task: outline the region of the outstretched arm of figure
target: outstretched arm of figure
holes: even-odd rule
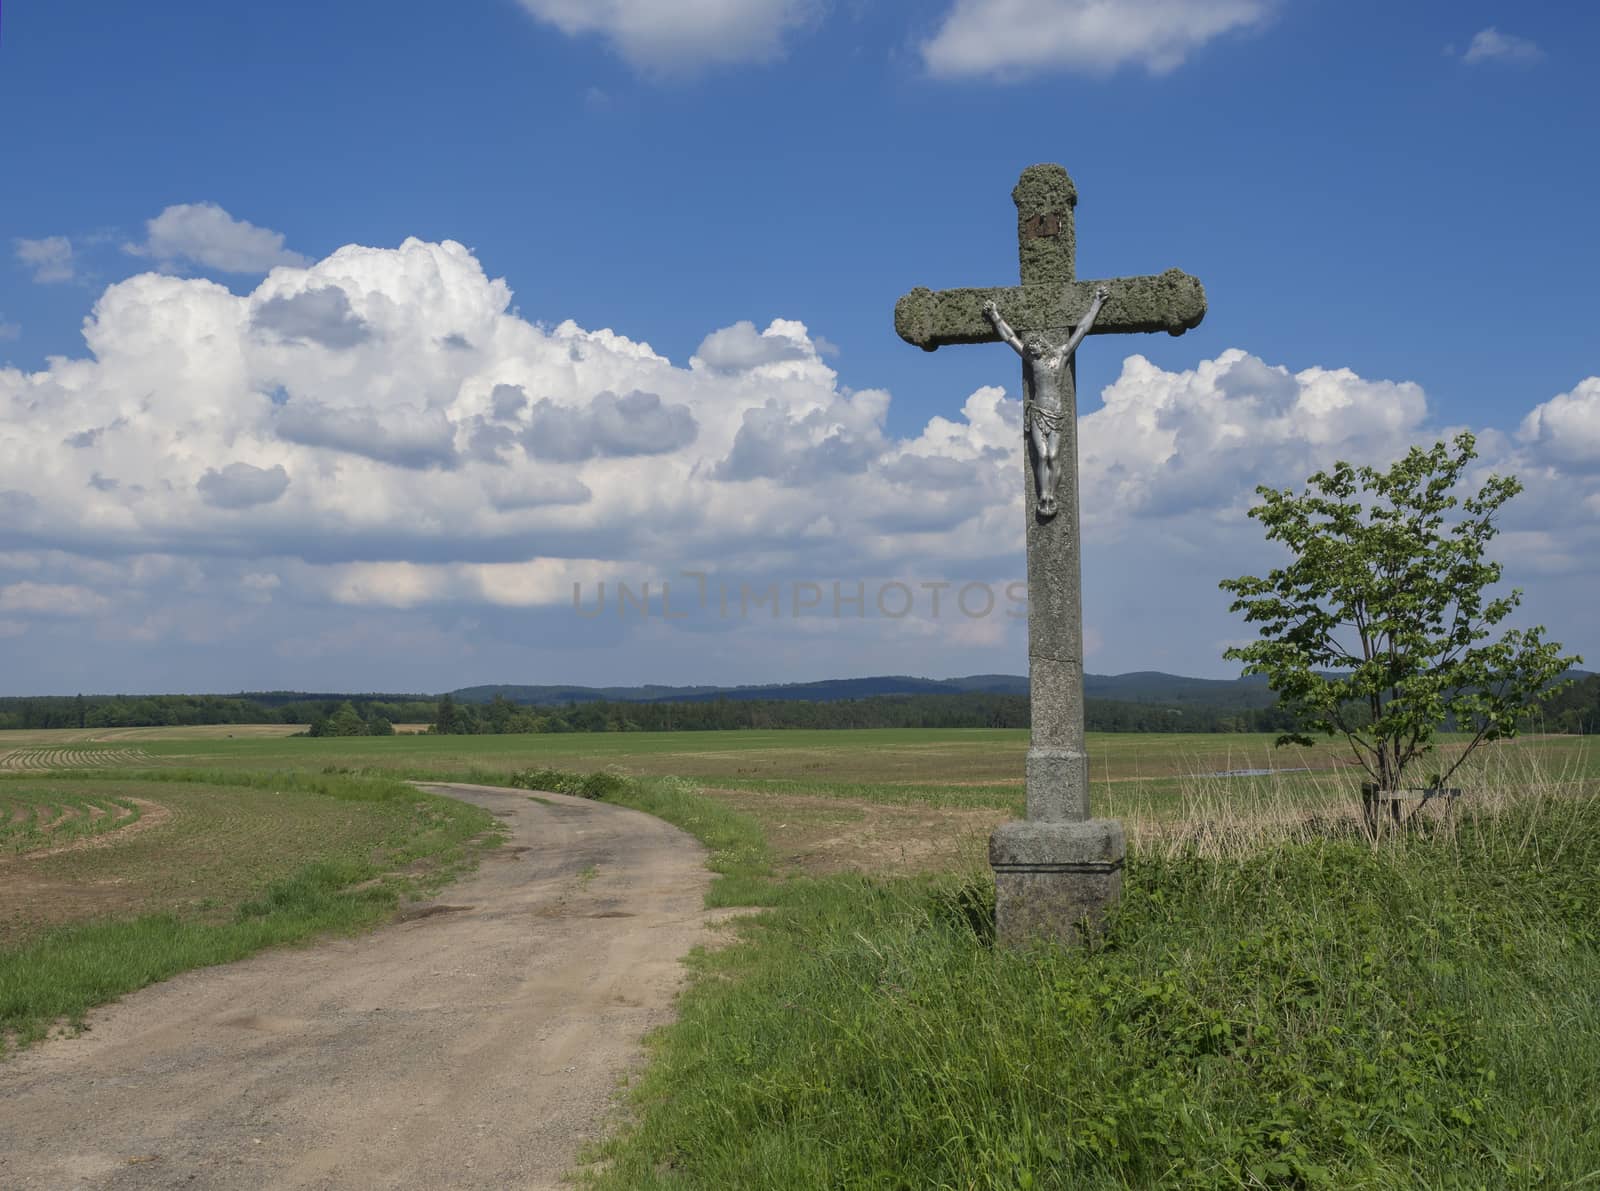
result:
[[[993,300],[985,302],[982,309],[1004,342],[1011,346],[1019,355],[1023,355],[1025,350],[1022,341],[999,313]]]
[[[1092,303],[1084,318],[1074,330],[1063,350],[1063,360],[1070,360],[1077,348],[1090,331],[1097,316],[1109,295],[1108,287],[1098,286],[1095,291]]]

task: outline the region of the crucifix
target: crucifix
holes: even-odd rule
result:
[[[1026,819],[1004,824],[991,837],[988,855],[996,876],[996,924],[999,941],[1013,945],[1044,940],[1079,941],[1119,896],[1125,846],[1120,823],[1090,816],[1087,755],[1084,747],[1081,589],[1076,431],[1075,352],[1087,334],[1165,331],[1176,336],[1200,324],[1207,308],[1199,280],[1175,269],[1158,275],[1081,281],[1075,277],[1075,186],[1062,166],[1046,164],[1026,168],[1012,194],[1017,208],[1020,286],[910,291],[895,306],[895,327],[901,338],[928,351],[953,344],[1006,342],[1023,357],[1023,372],[1031,736],[1026,765]]]

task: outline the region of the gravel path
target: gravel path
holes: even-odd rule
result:
[[[0,1065],[0,1186],[9,1190],[81,1188],[539,1188],[560,1186],[581,1145],[604,1130],[620,1080],[639,1062],[642,1035],[668,1020],[686,951],[709,938],[704,851],[694,839],[650,816],[598,802],[482,786],[427,786],[501,815],[513,837],[472,875],[394,925],[359,938],[263,954],[235,964],[188,973],[92,1013],[87,1035],[44,1043]]]

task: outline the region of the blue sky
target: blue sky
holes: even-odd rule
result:
[[[1486,464],[1525,478],[1501,550],[1530,618],[1600,658],[1589,608],[1600,528],[1600,362],[1594,61],[1600,12],[1560,3],[1326,3],[1315,0],[950,0],[919,6],[846,0],[467,0],[452,6],[363,2],[245,6],[11,3],[0,15],[0,89],[9,180],[0,195],[0,499],[0,691],[228,689],[269,686],[435,689],[478,681],[769,681],[884,671],[941,674],[1024,668],[1021,627],[996,616],[848,615],[577,617],[570,591],[703,572],[725,585],[864,584],[983,583],[996,592],[1021,575],[1016,361],[998,346],[918,352],[893,336],[892,304],[911,285],[1007,284],[1016,272],[1010,188],[1023,165],[1060,160],[1077,179],[1080,276],[1184,269],[1205,281],[1211,312],[1188,336],[1094,337],[1080,353],[1088,669],[1227,674],[1219,650],[1241,635],[1215,580],[1273,562],[1243,514],[1255,483],[1290,484],[1338,456],[1379,463],[1450,428],[1477,431]]]

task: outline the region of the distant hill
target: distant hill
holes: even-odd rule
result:
[[[705,730],[749,728],[1026,728],[1029,714],[1026,679],[1016,675],[988,674],[944,679],[889,676],[733,687],[649,685],[616,688],[569,685],[482,685],[454,691],[458,732]],[[279,723],[317,725],[335,716],[347,702],[366,725],[437,722],[440,696],[262,691],[225,695],[0,696],[0,729],[101,728],[170,725]],[[1115,675],[1085,675],[1085,723],[1090,730],[1117,732],[1190,732],[1286,731],[1295,725],[1261,678],[1226,680],[1190,678],[1155,671]],[[1563,677],[1579,681],[1529,711],[1542,730],[1582,733],[1600,732],[1600,676],[1576,669]],[[497,694],[522,707],[491,706]]]
[[[560,705],[596,701],[654,703],[665,702],[684,703],[707,702],[723,699],[734,701],[787,701],[828,702],[888,695],[983,692],[1026,694],[1027,679],[1014,676],[990,675],[961,679],[939,680],[901,676],[827,680],[805,683],[730,686],[664,686],[614,687],[490,685],[465,688],[450,693],[460,703],[486,703],[499,695],[512,702],[524,705]]]
[[[1085,697],[1111,699],[1134,703],[1203,704],[1215,707],[1240,708],[1270,707],[1276,702],[1276,696],[1268,687],[1266,677],[1258,676],[1228,680],[1212,680],[1179,676],[1159,672],[1145,671],[1112,676],[1085,675]]]
[[[490,684],[463,688],[449,692],[456,701],[464,703],[487,704],[498,695],[518,705],[549,706],[601,701],[626,702],[675,701],[727,689],[708,686],[669,686],[652,684],[634,687],[593,687],[573,685],[524,685]]]
[[[894,695],[981,693],[1027,695],[1029,686],[1025,676],[992,674],[943,679],[902,676],[883,676],[798,683],[736,686],[685,686],[591,687],[572,685],[487,685],[470,687],[450,692],[458,702],[487,703],[499,695],[519,705],[554,706],[585,702],[696,703],[720,700],[829,702]],[[1276,700],[1263,679],[1211,680],[1177,676],[1156,672],[1139,672],[1115,676],[1085,675],[1085,696],[1091,698],[1172,705],[1204,704],[1215,707],[1247,708],[1270,707]]]

